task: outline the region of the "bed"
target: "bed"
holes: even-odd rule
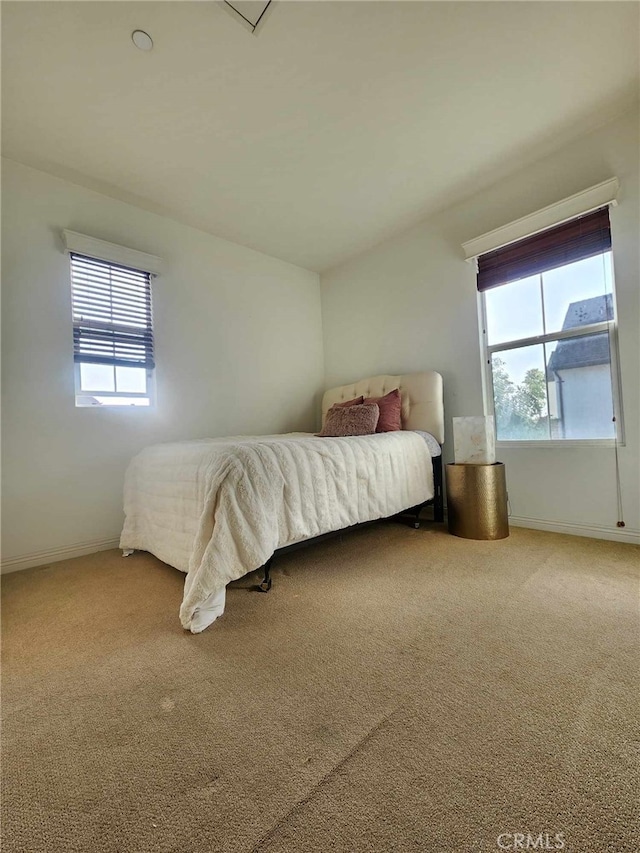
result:
[[[243,436],[165,443],[146,448],[131,461],[126,474],[124,496],[125,521],[120,543],[125,557],[141,549],[187,574],[179,617],[184,628],[198,634],[224,613],[226,584],[256,569],[265,568],[264,590],[271,588],[269,569],[274,553],[352,526],[413,511],[416,524],[420,509],[430,502],[434,505],[434,519],[442,521],[442,487],[440,445],[445,441],[441,375],[433,371],[395,376],[378,376],[326,391],[322,403],[323,423],[330,406],[359,396],[380,397],[396,388],[400,389],[402,431],[338,438],[321,438],[307,432],[271,436]]]

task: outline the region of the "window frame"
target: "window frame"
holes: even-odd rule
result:
[[[614,263],[611,255],[613,319],[574,328],[489,345],[487,338],[487,312],[485,295],[489,290],[477,292],[481,358],[482,362],[482,385],[484,409],[485,415],[494,417],[496,440],[496,447],[501,449],[510,448],[544,447],[548,448],[597,446],[610,447],[625,445],[624,425],[622,405],[620,364],[618,346],[618,330]],[[614,428],[615,434],[613,438],[605,438],[526,440],[498,439],[494,399],[493,376],[491,361],[493,353],[555,342],[602,332],[607,332],[609,340],[611,384],[615,421]],[[511,281],[499,287],[508,287]]]
[[[128,397],[136,399],[145,398],[149,400],[148,405],[133,406],[124,404],[125,403],[106,406],[111,409],[124,408],[148,409],[154,407],[156,402],[155,372],[155,368],[146,369],[146,393],[138,392],[88,390],[83,388],[81,382],[81,374],[80,369],[82,364],[89,364],[90,362],[74,362],[74,373],[76,408],[99,408],[101,405],[91,404],[78,404],[77,397],[111,397],[124,398]],[[145,369],[141,367],[137,369]]]
[[[75,334],[76,322],[75,315],[73,261],[74,255],[103,264],[122,268],[144,274],[147,278],[149,289],[149,329],[154,340],[153,281],[162,272],[163,260],[157,256],[68,230],[63,228],[62,235],[67,257],[71,303],[71,324]],[[101,362],[76,360],[74,343],[73,365],[74,369],[74,396],[75,408],[142,409],[148,410],[156,407],[156,364],[151,366],[142,364],[138,367],[145,370],[146,392],[89,390],[82,387],[81,368],[83,364],[97,364]],[[115,404],[83,403],[78,400],[90,397],[145,399],[147,403],[143,405],[135,405],[124,402]],[[97,321],[91,324],[94,328],[117,329],[120,324]],[[115,372],[117,365],[103,362],[114,369],[114,388],[117,388]]]

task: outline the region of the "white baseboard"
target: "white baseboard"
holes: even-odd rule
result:
[[[82,556],[114,548],[119,548],[119,538],[97,540],[36,552],[3,560],[1,564],[1,573],[5,574],[50,563]]]
[[[579,536],[609,540],[633,544],[640,544],[640,531],[628,528],[615,528],[565,522],[560,522],[524,517],[510,516],[509,521],[510,525],[520,527]]]
[[[512,526],[621,542],[632,544],[640,544],[640,531],[627,528],[612,528],[523,517],[511,516],[508,521]],[[36,552],[3,560],[1,564],[1,573],[6,574],[63,560],[69,559],[119,547],[119,538],[97,540]]]

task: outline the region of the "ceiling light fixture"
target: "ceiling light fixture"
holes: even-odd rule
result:
[[[131,36],[134,45],[141,50],[146,51],[150,51],[153,47],[153,40],[147,33],[141,30],[134,30]]]

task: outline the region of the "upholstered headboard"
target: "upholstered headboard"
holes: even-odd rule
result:
[[[341,386],[327,390],[324,394],[322,402],[322,414],[323,424],[327,412],[331,405],[362,395],[366,397],[377,397],[399,388],[402,400],[402,425],[405,430],[422,430],[430,433],[442,444],[444,439],[443,381],[441,375],[430,371],[402,375],[381,375],[361,380],[355,383]]]

